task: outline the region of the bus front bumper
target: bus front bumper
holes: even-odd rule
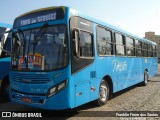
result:
[[[66,89],[64,89],[64,90],[54,95],[49,97],[45,96],[35,95],[23,94],[16,91],[12,91],[10,95],[11,99],[12,102],[16,102],[16,103],[25,105],[34,107],[43,109],[52,110],[61,110],[71,108],[70,106],[68,94],[68,90]]]

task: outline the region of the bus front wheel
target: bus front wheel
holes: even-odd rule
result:
[[[99,92],[99,96],[98,100],[96,100],[97,105],[100,106],[105,105],[107,102],[109,98],[109,87],[108,83],[104,80],[103,79],[100,85]]]

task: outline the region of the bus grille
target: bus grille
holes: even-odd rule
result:
[[[20,73],[22,74],[12,73],[11,76],[12,80],[18,82],[26,83],[33,84],[41,84],[49,82],[50,80],[49,76],[45,74],[24,74]]]

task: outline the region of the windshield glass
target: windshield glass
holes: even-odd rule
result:
[[[13,33],[12,48],[12,53],[11,58],[12,62],[12,66],[11,68],[15,70],[53,70],[62,68],[66,66],[68,62],[68,52],[66,32],[66,26],[62,25],[58,25],[56,26],[48,27],[44,27],[44,26],[41,28],[24,31],[20,31],[15,33]]]

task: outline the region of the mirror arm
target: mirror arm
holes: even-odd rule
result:
[[[9,54],[11,54],[11,51],[8,51],[4,49],[1,47],[0,48],[1,50]]]

